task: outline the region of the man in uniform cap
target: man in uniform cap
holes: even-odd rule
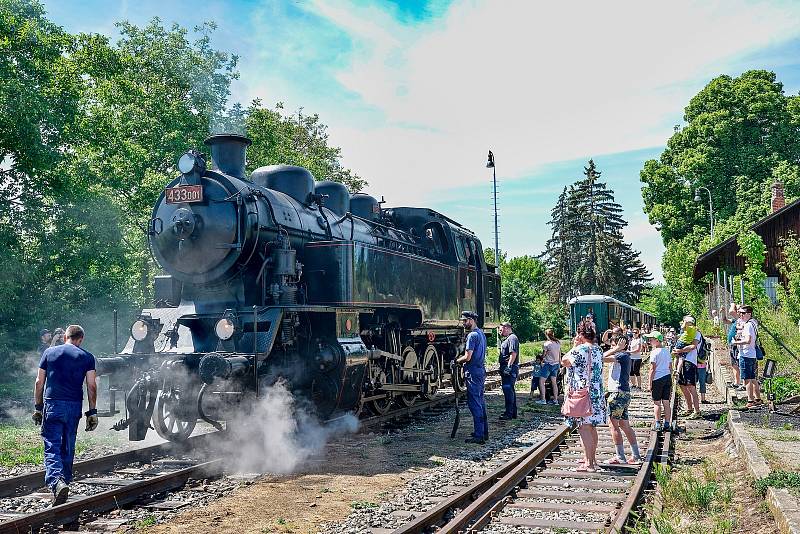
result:
[[[484,386],[486,374],[485,367],[485,359],[487,343],[485,335],[477,325],[478,315],[471,311],[463,311],[460,317],[467,335],[465,353],[457,359],[457,363],[464,365],[464,373],[467,391],[467,398],[468,406],[473,418],[474,430],[472,436],[464,441],[467,443],[475,443],[480,444],[484,443],[488,437],[488,427],[487,412],[484,397]]]
[[[513,332],[512,326],[510,322],[505,322],[501,324],[501,336],[505,338],[501,345],[499,356],[499,360],[502,383],[502,389],[505,400],[505,410],[500,419],[505,420],[517,418],[517,411],[515,383],[519,373],[519,353],[520,347],[518,338]]]

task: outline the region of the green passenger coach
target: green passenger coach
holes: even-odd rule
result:
[[[569,301],[570,316],[569,317],[570,333],[574,335],[578,322],[591,312],[597,327],[597,332],[601,333],[610,328],[622,325],[633,328],[640,328],[645,325],[653,327],[656,317],[640,309],[606,295],[583,295],[574,298]]]

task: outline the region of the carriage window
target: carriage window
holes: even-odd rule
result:
[[[612,320],[616,320],[620,318],[620,308],[618,305],[614,304],[609,304],[608,308],[609,312],[609,319]]]
[[[471,266],[474,265],[474,251],[471,245],[471,241],[464,236],[459,237],[459,241],[463,243],[463,247],[465,252],[465,260],[467,264]]]

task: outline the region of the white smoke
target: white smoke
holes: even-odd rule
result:
[[[357,431],[359,423],[358,419],[352,414],[339,418],[329,424],[323,424],[292,395],[284,382],[280,382],[262,391],[259,401],[248,415],[239,419],[228,425],[231,431],[231,467],[242,472],[254,472],[280,474],[290,474],[300,469],[306,460],[323,451],[326,444],[336,436]]]

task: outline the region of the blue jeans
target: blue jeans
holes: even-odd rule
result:
[[[501,368],[502,388],[505,400],[505,415],[511,417],[517,417],[517,407],[515,385],[518,376],[519,370],[518,366],[515,365],[511,367],[511,374],[507,375],[503,374]]]
[[[60,478],[69,483],[73,477],[72,472],[78,426],[82,415],[82,401],[45,400],[41,433],[44,443],[45,483],[52,491]]]
[[[707,367],[698,367],[698,372],[699,392],[705,394],[706,392],[706,385]]]
[[[467,401],[469,409],[472,415],[474,428],[473,435],[475,439],[488,439],[488,423],[486,406],[484,396],[484,390],[485,374],[481,374],[465,373],[465,377],[467,392]]]

